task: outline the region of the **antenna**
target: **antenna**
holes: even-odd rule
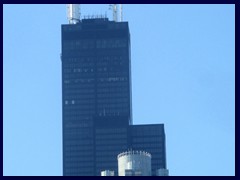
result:
[[[67,17],[70,25],[71,24],[77,24],[80,20],[80,4],[67,4]]]
[[[122,4],[119,4],[120,8],[120,22],[124,21],[123,20],[123,8]]]
[[[122,14],[122,4],[110,4],[110,9],[112,9],[113,15],[113,21],[117,22],[121,22],[122,20],[123,15]],[[120,20],[119,18],[120,16]]]
[[[118,20],[118,8],[117,4],[113,4],[113,19],[116,23]]]

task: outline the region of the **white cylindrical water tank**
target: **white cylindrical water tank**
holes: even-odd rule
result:
[[[151,154],[144,151],[129,151],[121,153],[118,156],[118,175],[121,176],[151,176]]]

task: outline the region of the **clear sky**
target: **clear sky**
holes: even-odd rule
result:
[[[165,123],[167,153],[167,165],[170,171],[170,175],[235,175],[235,5],[123,5],[123,19],[129,22],[131,39],[133,118],[134,124]],[[3,175],[62,175],[62,139],[61,98],[61,24],[67,23],[65,5],[3,5],[3,119]],[[112,19],[111,13],[108,9],[108,5],[81,5],[82,15],[95,14],[108,14],[110,19]]]

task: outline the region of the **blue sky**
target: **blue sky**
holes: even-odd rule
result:
[[[235,5],[123,5],[123,19],[129,22],[131,38],[133,121],[137,124],[164,123],[167,141],[167,165],[170,171],[170,175],[235,175]],[[3,132],[3,175],[62,175],[61,100],[61,63],[60,59],[61,47],[61,24],[67,23],[65,5],[3,5],[3,12]],[[81,5],[82,15],[95,14],[108,14],[111,20],[111,13],[108,9],[108,5]]]

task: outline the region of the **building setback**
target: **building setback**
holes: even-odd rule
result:
[[[166,168],[165,137],[163,124],[153,125],[133,125],[132,120],[131,95],[131,73],[130,38],[129,27],[127,22],[120,22],[110,21],[106,18],[96,18],[92,19],[84,19],[76,24],[72,24],[62,25],[62,52],[61,56],[62,64],[62,115],[63,119],[62,123],[63,131],[63,176],[101,175],[101,171],[108,169],[114,171],[118,176],[117,157],[118,154],[128,149],[145,150],[152,154],[152,173],[155,174],[155,170],[161,168]]]
[[[149,152],[152,156],[152,160],[151,158],[152,164],[152,175],[155,176],[156,174],[156,170],[161,168],[162,169],[167,169],[166,162],[166,150],[165,139],[164,124],[148,124],[146,125],[131,125],[130,127],[130,131],[129,136],[131,139],[131,145],[132,149],[135,149]]]

